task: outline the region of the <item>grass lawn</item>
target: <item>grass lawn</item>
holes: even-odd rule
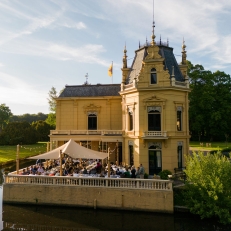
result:
[[[205,142],[191,141],[190,143],[190,147],[194,149],[203,150],[216,150],[218,151],[225,148],[230,147],[231,147],[231,143],[219,142]],[[207,143],[211,143],[211,147],[207,147],[206,144]],[[200,143],[203,143],[203,146],[200,146]]]
[[[22,159],[32,156],[39,155],[37,154],[45,153],[47,149],[47,143],[45,142],[38,142],[37,144],[29,145],[20,145],[19,158]],[[16,160],[17,146],[15,145],[11,146],[0,146],[0,165],[1,165],[9,161],[14,161]]]

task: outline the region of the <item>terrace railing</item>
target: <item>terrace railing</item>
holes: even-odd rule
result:
[[[143,132],[143,138],[154,137],[165,137],[166,139],[167,135],[167,131],[147,131]]]
[[[5,184],[17,184],[40,185],[55,185],[62,186],[85,187],[101,187],[112,188],[135,189],[157,190],[172,191],[172,182],[168,180],[145,179],[123,178],[111,178],[89,177],[78,177],[46,176],[38,176],[16,175],[6,175],[5,178]]]
[[[110,136],[111,135],[116,136],[114,135],[121,136],[122,136],[123,132],[122,130],[51,130],[50,133],[50,135],[106,135]]]

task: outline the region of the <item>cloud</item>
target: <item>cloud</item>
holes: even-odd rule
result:
[[[3,67],[5,65],[2,63],[0,63],[0,67]]]
[[[17,77],[8,74],[3,72],[0,72],[0,79],[1,83],[0,87],[1,97],[1,102],[16,103],[20,102],[22,104],[29,104],[27,103],[42,105],[46,102],[46,98],[44,98],[44,93],[42,93],[41,89],[35,89],[37,88],[33,85],[28,84],[28,83],[23,81]]]
[[[87,28],[85,24],[83,22],[73,23],[74,22],[70,23],[65,22],[63,23],[62,23],[59,25],[67,28],[73,28],[78,30],[85,29]]]

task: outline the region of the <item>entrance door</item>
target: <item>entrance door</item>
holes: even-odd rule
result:
[[[161,151],[159,150],[149,150],[149,174],[152,175],[156,174],[157,175],[161,170],[162,172],[162,162]]]

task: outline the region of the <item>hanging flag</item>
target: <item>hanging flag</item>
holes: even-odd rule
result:
[[[113,74],[113,61],[112,63],[108,69],[108,76],[110,76],[110,78]]]

